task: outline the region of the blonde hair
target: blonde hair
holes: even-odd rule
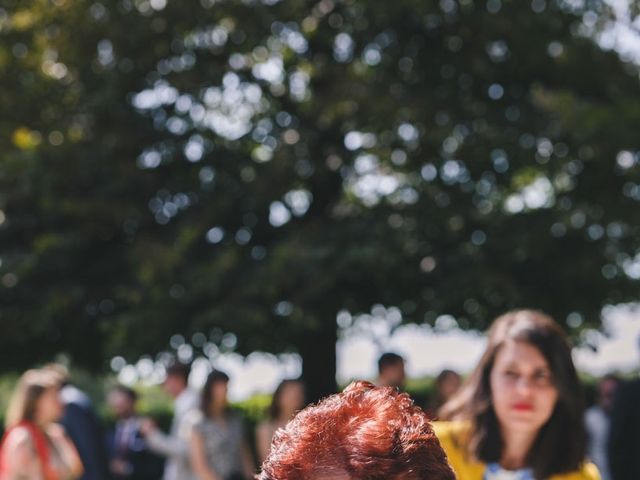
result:
[[[70,375],[69,371],[67,367],[61,364],[57,363],[50,363],[43,366],[42,369],[50,374],[55,382],[57,383],[59,388],[61,388],[66,385],[70,382]]]
[[[50,372],[45,370],[32,369],[25,372],[20,378],[9,403],[5,418],[5,424],[6,430],[25,420],[29,421],[33,421],[36,412],[37,402],[47,390],[53,388],[57,389],[59,386],[54,375]]]

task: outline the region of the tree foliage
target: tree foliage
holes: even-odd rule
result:
[[[333,388],[337,311],[366,312],[375,304],[399,307],[405,322],[433,323],[440,314],[452,314],[463,328],[485,328],[493,316],[509,308],[531,306],[547,310],[575,331],[599,324],[601,306],[637,298],[640,182],[639,147],[640,96],[637,66],[598,46],[594,38],[611,14],[603,2],[465,0],[374,2],[351,0],[216,1],[186,2],[158,0],[82,1],[6,0],[0,12],[0,138],[1,348],[10,359],[3,368],[18,368],[66,350],[80,363],[101,369],[114,353],[130,358],[164,349],[171,334],[203,332],[197,345],[210,341],[239,351],[299,351],[318,395]]]

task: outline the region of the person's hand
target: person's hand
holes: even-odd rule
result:
[[[110,469],[112,473],[118,476],[128,476],[131,472],[131,467],[129,463],[121,459],[114,459],[110,461]]]
[[[62,441],[66,441],[67,437],[63,426],[57,423],[53,423],[46,427],[47,433],[51,439],[54,443],[58,443]]]
[[[150,418],[146,417],[141,419],[140,418],[139,430],[142,435],[146,437],[158,430],[156,423]]]
[[[76,448],[72,441],[68,437],[63,426],[57,423],[53,423],[47,427],[47,434],[52,442],[60,453],[64,461],[70,470],[72,478],[78,478],[84,473],[84,467]]]

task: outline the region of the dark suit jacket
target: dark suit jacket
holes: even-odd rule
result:
[[[128,463],[131,469],[127,475],[122,476],[110,475],[113,480],[157,480],[162,477],[164,468],[164,459],[152,453],[148,448],[146,442],[137,428],[130,434],[131,440],[127,442],[126,448],[121,445],[116,445],[116,426],[107,432],[107,449],[109,460],[117,459],[122,460]]]
[[[102,425],[86,396],[82,397],[82,391],[75,395],[67,395],[67,398],[75,398],[65,402],[63,417],[61,423],[78,451],[84,467],[84,473],[80,480],[107,480],[108,476],[107,458],[103,440],[104,432]],[[64,387],[72,389],[75,387]]]
[[[609,461],[613,480],[640,480],[640,379],[620,385],[617,391],[612,412],[609,442]]]

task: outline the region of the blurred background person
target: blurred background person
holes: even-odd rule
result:
[[[354,382],[341,393],[328,397],[316,405],[308,407],[295,416],[284,429],[279,430],[276,434],[271,452],[262,466],[258,480],[328,479],[335,480],[365,479],[378,480],[454,480],[455,476],[424,412],[416,406],[407,394],[399,393],[395,388],[377,387],[368,382]]]
[[[262,463],[268,455],[272,439],[275,432],[280,428],[284,427],[289,420],[300,410],[304,407],[305,397],[304,385],[300,380],[288,379],[281,382],[274,392],[268,414],[268,419],[258,424],[256,428],[256,444],[259,463]]]
[[[65,366],[58,364],[49,364],[44,368],[54,373],[59,382],[61,399],[64,406],[64,412],[60,422],[77,449],[84,467],[84,473],[80,480],[108,480],[108,463],[104,439],[105,431],[101,420],[95,410],[91,400],[88,395],[73,384],[68,370]]]
[[[62,416],[63,406],[60,399],[59,385],[55,376],[48,370],[29,370],[22,375],[11,398],[5,418],[6,432],[0,449],[0,479],[5,480],[27,479],[32,480],[69,480],[79,478],[83,472],[82,462],[73,443],[66,435],[63,427],[55,423]]]
[[[608,458],[611,477],[614,480],[635,480],[640,479],[640,379],[620,383],[616,392],[611,413],[611,419],[608,450],[609,454]]]
[[[435,390],[433,398],[429,401],[425,410],[431,418],[436,418],[441,407],[456,394],[460,387],[462,382],[461,376],[455,371],[448,369],[444,369],[437,375],[435,382]]]
[[[194,473],[199,480],[248,480],[253,478],[254,466],[249,450],[244,439],[243,423],[241,417],[229,408],[227,397],[229,377],[222,371],[214,370],[208,376],[201,395],[201,417],[192,430],[190,449],[191,459]]]
[[[376,382],[377,386],[390,386],[400,389],[404,388],[406,378],[405,367],[405,361],[403,357],[393,352],[386,352],[379,357],[378,364],[378,378]]]
[[[162,476],[164,465],[163,458],[152,453],[148,448],[146,441],[139,430],[140,420],[136,413],[137,393],[132,389],[118,384],[110,390],[107,399],[108,405],[116,420],[114,427],[107,433],[107,448],[111,478],[118,480],[157,480]]]
[[[603,480],[611,480],[608,456],[608,445],[610,425],[610,419],[615,393],[619,384],[619,379],[614,375],[607,375],[598,382],[596,404],[587,409],[585,416],[585,425],[587,433],[587,456],[597,465]]]
[[[586,460],[582,389],[572,360],[570,347],[563,332],[553,319],[538,311],[520,310],[508,313],[498,318],[489,330],[487,347],[478,364],[458,394],[441,409],[442,417],[454,421],[436,423],[436,432],[459,479],[468,480],[491,480],[501,478],[539,480],[548,479],[595,480],[599,478],[597,467]]]
[[[164,389],[174,400],[174,413],[169,434],[164,434],[150,418],[142,419],[140,423],[140,431],[146,439],[150,450],[166,458],[165,468],[163,476],[164,480],[187,480],[195,478],[192,471],[189,456],[189,439],[193,425],[197,418],[199,399],[197,394],[188,387],[188,382],[190,371],[190,366],[177,361],[166,369],[166,378],[163,384]]]

